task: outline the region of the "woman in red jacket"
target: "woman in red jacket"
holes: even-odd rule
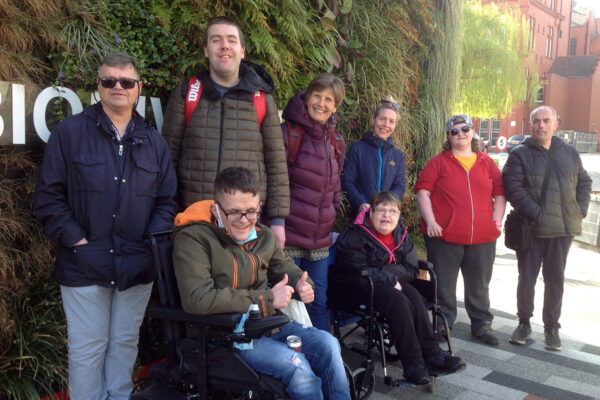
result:
[[[438,300],[451,328],[456,318],[456,285],[459,269],[463,275],[465,291],[465,307],[471,321],[471,334],[487,344],[497,346],[498,340],[490,326],[493,318],[490,312],[489,287],[495,255],[495,242],[500,234],[506,202],[503,189],[501,174],[495,162],[486,154],[479,150],[479,140],[474,138],[471,118],[467,115],[454,115],[446,123],[447,139],[440,154],[431,159],[420,174],[414,189],[421,214],[421,233],[425,235],[425,242],[429,261],[433,262],[438,278]]]

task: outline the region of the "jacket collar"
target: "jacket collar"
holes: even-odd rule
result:
[[[247,60],[242,60],[239,70],[239,76],[240,80],[238,84],[231,89],[246,91],[250,93],[254,93],[257,91],[262,91],[266,93],[271,93],[274,91],[275,87],[272,77],[260,66]],[[202,82],[210,82],[210,73],[209,69],[202,67],[197,76]],[[205,85],[210,88],[209,90],[216,92],[212,85]]]
[[[84,109],[83,114],[92,120],[106,133],[112,136],[113,132],[112,128],[110,124],[110,120],[104,111],[101,102],[98,102]],[[136,142],[142,143],[138,140],[148,136],[143,128],[147,122],[135,111],[133,111],[132,120],[129,122],[134,124],[133,129],[129,133],[129,124],[128,129],[127,136],[131,138],[137,138]]]
[[[367,131],[363,136],[361,140],[376,148],[382,148],[383,150],[387,150],[394,147],[394,143],[391,137],[385,140],[375,136],[372,131]]]

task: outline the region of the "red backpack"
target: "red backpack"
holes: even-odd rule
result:
[[[189,80],[188,89],[185,102],[185,115],[186,125],[188,124],[192,114],[195,109],[196,108],[202,94],[203,84],[197,77],[194,77]],[[266,99],[263,91],[256,91],[253,96],[253,103],[256,111],[259,128],[260,131],[263,121],[266,115]]]
[[[287,161],[288,165],[292,165],[294,162],[300,147],[302,134],[302,130],[299,125],[289,121],[285,121],[288,129],[288,152]],[[334,131],[334,135],[331,136],[331,143],[334,149],[335,156],[339,164],[339,157],[342,151],[342,143],[343,137],[336,131]]]

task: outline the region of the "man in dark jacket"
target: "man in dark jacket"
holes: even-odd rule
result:
[[[555,109],[549,106],[540,106],[532,111],[530,118],[532,136],[510,153],[502,174],[506,196],[516,212],[533,222],[533,242],[527,251],[517,251],[519,278],[517,293],[517,301],[519,324],[509,340],[513,344],[524,344],[531,331],[529,320],[533,314],[534,304],[534,289],[541,265],[545,286],[543,313],[546,349],[556,351],[561,349],[561,342],[558,334],[564,284],[564,270],[572,238],[581,233],[581,222],[587,213],[591,189],[591,179],[583,168],[578,152],[572,147],[553,135],[558,127],[558,115]],[[549,167],[547,187],[542,205],[540,201],[544,177]]]
[[[155,275],[146,234],[171,228],[176,209],[176,178],[168,148],[163,138],[134,111],[142,86],[135,59],[123,54],[109,54],[100,64],[97,81],[100,102],[63,121],[53,130],[47,145],[35,193],[34,210],[36,217],[45,227],[48,238],[57,243],[55,275],[60,285],[68,332],[69,364],[69,395],[72,400],[128,399],[133,387],[131,377],[136,356],[139,331]]]
[[[261,197],[265,202],[266,215],[271,218],[271,227],[282,247],[285,242],[284,220],[289,212],[289,188],[286,158],[277,107],[271,95],[274,89],[273,79],[260,66],[243,60],[245,56],[245,45],[243,33],[236,22],[226,17],[210,18],[204,33],[203,43],[209,69],[201,69],[197,77],[201,83],[202,92],[188,122],[186,122],[186,108],[192,101],[187,97],[189,81],[185,81],[176,87],[169,100],[165,116],[163,134],[171,150],[179,181],[179,203],[183,209],[197,201],[211,199],[213,194],[213,182],[218,173],[228,167],[238,166],[248,168],[258,176],[261,184]],[[253,98],[262,95],[266,104],[265,120],[259,121]]]

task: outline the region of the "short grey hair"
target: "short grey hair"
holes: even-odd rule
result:
[[[530,121],[528,122],[532,123],[533,122],[533,118],[536,112],[540,111],[538,110],[546,109],[552,112],[555,121],[559,121],[559,117],[556,109],[551,106],[547,105],[541,105],[532,110],[530,114]]]
[[[98,77],[100,77],[102,66],[106,65],[111,67],[124,68],[128,66],[132,66],[136,74],[138,79],[140,79],[140,73],[137,64],[136,60],[132,56],[122,53],[110,53],[105,56],[100,63],[98,67]]]

